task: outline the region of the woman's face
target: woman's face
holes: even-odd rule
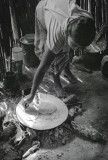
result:
[[[71,49],[76,50],[79,48],[81,47],[76,43],[74,41],[72,38],[73,37],[68,36],[68,45],[69,45]]]

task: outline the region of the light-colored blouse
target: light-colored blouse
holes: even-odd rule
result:
[[[62,49],[64,52],[68,52],[69,51],[69,47],[67,41],[67,26],[70,21],[73,21],[81,16],[90,17],[92,18],[92,15],[87,11],[82,9],[77,5],[75,4],[75,0],[41,0],[37,6],[35,16],[35,27],[37,27],[35,30],[35,52],[37,51],[38,53],[38,49],[42,49],[42,46],[46,43],[48,47],[52,52],[56,54],[59,53]]]

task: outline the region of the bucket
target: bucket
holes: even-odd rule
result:
[[[15,61],[22,61],[23,59],[23,51],[21,47],[13,47],[12,50],[12,59]]]
[[[34,38],[35,34],[26,34],[24,37],[20,38],[21,47],[22,47],[24,53],[24,57],[23,62],[24,60],[24,65],[28,67],[37,67],[38,66],[40,61],[39,60],[37,56],[35,55],[34,48]]]
[[[21,79],[22,77],[22,72],[23,58],[23,52],[21,47],[16,47],[12,48],[12,68],[13,72],[15,72],[17,77],[19,78],[17,79]]]

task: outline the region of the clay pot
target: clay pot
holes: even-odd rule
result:
[[[102,57],[103,55],[98,52],[96,53],[91,53],[87,52],[84,56],[83,54],[82,60],[85,66],[86,67],[92,70],[99,70],[100,68]]]
[[[101,71],[103,75],[104,76],[108,78],[108,55],[104,56],[101,62]]]
[[[39,60],[37,56],[35,55],[34,48],[35,48],[34,43],[34,36],[36,35],[32,34],[26,34],[25,36],[21,37],[20,41],[22,49],[24,53],[24,58],[23,56],[24,60],[23,58],[24,64],[25,66],[30,67],[37,67],[38,66],[40,61]]]

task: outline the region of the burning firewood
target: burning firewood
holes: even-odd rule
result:
[[[5,129],[4,128],[0,135],[0,139],[2,140],[6,140],[4,141],[9,140],[9,138],[13,136],[15,133],[16,129],[16,125],[14,123],[10,122]]]
[[[25,133],[24,132],[19,125],[17,128],[17,134],[15,136],[15,141],[14,142],[16,143],[20,141],[25,137]]]
[[[1,102],[0,105],[0,118],[5,116],[6,114],[6,112],[8,108],[7,104],[5,102]]]
[[[26,151],[27,152],[23,155],[23,159],[27,157],[31,154],[32,154],[38,150],[39,150],[40,146],[40,142],[38,141],[36,141],[35,145]]]
[[[22,145],[26,142],[27,138],[27,136],[30,136],[28,132],[26,130],[24,131],[21,127],[20,125],[17,126],[17,130],[15,135],[12,139],[11,137],[10,144],[14,146],[15,149],[20,149],[18,148],[22,147]]]
[[[18,149],[16,150],[20,149],[20,146],[21,148],[26,141],[25,137],[23,138],[19,141],[16,143],[14,147],[16,148],[14,149]]]
[[[82,103],[76,103],[74,106],[73,104],[69,110],[69,114],[68,115],[70,116],[67,118],[72,120],[73,117],[74,119],[77,115],[82,114],[83,110],[82,107]]]
[[[67,105],[69,105],[77,102],[78,100],[75,94],[73,94],[67,97],[68,98],[63,99],[63,102]]]

